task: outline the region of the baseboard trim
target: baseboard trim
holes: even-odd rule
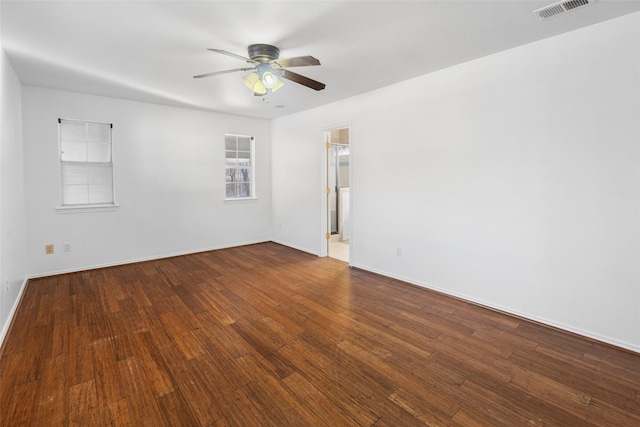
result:
[[[351,267],[354,267],[417,286],[449,296],[483,307],[517,317],[549,327],[572,333],[599,343],[619,348],[631,352],[640,354],[640,346],[628,342],[615,339],[558,322],[507,307],[502,306],[466,295],[450,291],[431,284],[422,282],[409,278],[396,275],[367,266],[353,263]]]
[[[312,254],[312,255],[321,256],[318,252],[306,248],[291,244],[290,243],[275,239],[271,239],[272,242],[288,247],[294,249],[304,252]]]
[[[43,273],[31,274],[27,277],[30,279],[53,276],[57,275],[77,272],[117,266],[150,261],[174,257],[199,253],[230,248],[268,242],[272,241],[269,239],[263,240],[249,241],[227,245],[223,245],[193,250],[183,251],[177,252],[138,258],[137,259],[125,260],[108,263],[91,265],[87,266],[61,270]]]
[[[20,303],[25,289],[28,282],[28,278],[25,278],[21,286],[15,301],[10,311],[5,324],[0,332],[0,356],[1,358],[4,349],[3,344],[4,344],[4,340],[11,328],[13,321],[15,313],[16,313]]]

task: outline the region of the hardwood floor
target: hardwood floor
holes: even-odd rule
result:
[[[267,243],[161,260],[30,280],[3,347],[0,362],[0,426],[130,425],[135,426],[393,426],[431,425],[578,426],[640,426],[640,355],[499,313],[395,280],[356,269],[329,258],[320,258],[272,243]]]

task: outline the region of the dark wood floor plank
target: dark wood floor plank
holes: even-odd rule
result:
[[[217,421],[225,415],[220,406],[224,407],[222,400],[219,399],[219,394],[218,385],[214,382],[210,382],[215,373],[211,373],[207,376],[202,376],[186,358],[180,349],[174,346],[170,346],[161,350],[165,368],[169,374],[176,389],[188,403],[191,412],[200,425],[207,426]],[[199,364],[195,368],[200,368]]]
[[[495,382],[487,382],[485,377],[477,380],[466,380],[457,391],[457,400],[461,405],[461,410],[452,418],[458,424],[502,425],[506,426],[515,425],[527,425],[544,426],[548,425],[567,426],[594,426],[584,419],[578,419],[569,412],[534,394],[526,395],[519,393],[517,387],[509,383]]]
[[[100,413],[101,425],[105,427],[110,426],[136,426],[135,420],[132,417],[128,402],[126,398],[123,398],[115,402],[110,403],[106,406],[100,407]]]
[[[98,400],[105,406],[115,403],[125,398],[124,391],[120,377],[120,373],[117,367],[117,360],[114,348],[111,339],[105,338],[91,342],[92,355]]]
[[[273,243],[260,244],[29,280],[0,353],[0,425],[175,426],[411,426],[416,425],[503,426],[530,425],[597,426],[640,426],[640,355],[379,275],[352,268],[337,260],[317,257]]]
[[[146,379],[149,383],[153,392],[156,397],[161,397],[167,394],[173,393],[175,389],[168,372],[165,368],[161,352],[149,332],[141,332],[135,334],[132,338],[136,357],[138,357],[144,370]]]
[[[358,425],[349,415],[334,402],[323,394],[299,373],[297,372],[283,379],[283,383],[294,396],[301,402],[300,409],[305,415],[305,425],[313,425],[319,420],[327,419],[335,422],[335,425],[345,426]]]
[[[5,390],[10,390],[10,397],[0,410],[2,411],[0,420],[2,424],[23,426],[33,425],[34,413],[40,404],[39,393],[41,389],[41,381],[38,380],[19,384],[17,384],[13,388]]]
[[[610,403],[597,398],[593,398],[590,403],[590,412],[593,413],[593,419],[604,420],[604,423],[609,426],[624,426],[633,425],[640,426],[640,415],[637,411],[621,409],[621,408]],[[589,416],[590,420],[592,416]]]
[[[173,427],[188,426],[195,426],[200,425],[191,411],[188,403],[179,392],[174,391],[157,398],[156,397],[157,403],[162,415],[162,421],[161,425]]]
[[[510,359],[520,367],[524,367],[528,370],[535,370],[543,375],[569,387],[582,390],[591,396],[611,403],[619,407],[640,413],[640,405],[634,401],[636,390],[633,384],[610,375],[603,375],[597,370],[581,361],[569,361],[563,358],[559,358],[547,352],[538,352],[539,356],[533,359],[527,354],[517,350]]]
[[[61,355],[53,358],[46,359],[43,371],[43,377],[41,381],[38,399],[39,405],[36,411],[37,416],[34,420],[35,425],[68,425],[69,390],[68,377],[66,374],[67,366],[67,355]]]
[[[253,352],[258,354],[269,363],[273,369],[277,374],[279,378],[284,378],[293,373],[295,369],[290,361],[279,354],[276,350],[281,346],[272,344],[261,337],[259,331],[253,327],[250,323],[246,322],[242,324],[237,322],[229,326],[231,328],[249,344]]]
[[[159,315],[161,321],[165,330],[167,331],[174,343],[185,355],[186,359],[192,359],[204,353],[204,350],[195,337],[191,334],[191,330],[181,321],[179,316],[172,312],[168,312]]]
[[[291,358],[295,366],[295,372],[299,373],[317,388],[319,392],[328,397],[361,425],[371,425],[381,417],[376,411],[370,409],[365,402],[368,389],[368,385],[362,384],[358,381],[353,381],[355,374],[351,372],[346,372],[344,368],[336,365],[330,357],[316,354],[314,350],[298,352],[297,357]],[[290,353],[288,347],[284,347],[279,350],[286,358]]]
[[[101,424],[100,416],[94,379],[77,384],[73,385],[69,388],[69,425],[76,426],[97,426]]]
[[[398,389],[389,396],[389,400],[402,408],[414,418],[413,420],[409,419],[402,421],[408,424],[416,423],[417,420],[426,425],[447,425],[459,409],[457,405],[454,406],[452,411],[446,408],[452,406],[447,402],[445,407],[437,407],[441,400],[427,389],[425,393],[419,394],[405,392],[403,389]]]
[[[227,325],[220,324],[209,312],[204,312],[198,314],[203,327],[193,333],[194,335],[201,338],[201,345],[206,349],[210,349],[210,354],[215,354],[215,357],[230,358],[237,358],[247,354],[251,353],[251,347],[232,327],[233,324]]]
[[[153,389],[152,381],[148,378],[140,360],[136,357],[131,357],[117,362],[121,380],[130,411],[131,417],[135,425],[144,426],[157,426],[163,424],[163,417],[158,406]]]

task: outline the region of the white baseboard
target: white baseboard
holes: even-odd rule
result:
[[[387,277],[405,282],[431,290],[482,306],[491,309],[496,310],[522,318],[582,336],[590,339],[635,352],[640,354],[640,346],[613,338],[605,336],[548,319],[510,308],[499,305],[445,289],[436,286],[386,272],[358,264],[352,264],[353,267],[372,272]]]
[[[304,252],[312,254],[318,256],[322,256],[317,252],[306,248],[291,244],[287,242],[282,241],[275,239],[271,239],[272,242],[285,246]]]
[[[163,254],[133,259],[117,261],[109,263],[90,265],[81,267],[34,274],[29,275],[28,278],[30,279],[77,272],[117,266],[162,259],[211,251],[255,244],[268,242],[272,240],[269,239],[263,240],[251,241],[236,243],[229,245],[225,245],[192,250]]]
[[[7,318],[7,319],[0,332],[0,349],[2,346],[5,338],[8,332],[15,314],[22,298],[22,296],[26,287],[27,281],[28,283],[28,278],[25,278],[21,286],[17,296]]]

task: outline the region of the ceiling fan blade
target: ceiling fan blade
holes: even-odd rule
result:
[[[281,67],[285,68],[289,67],[308,66],[316,66],[321,65],[319,60],[311,56],[301,56],[299,57],[295,57],[287,59],[279,59],[270,61],[271,64],[275,64]]]
[[[235,54],[234,53],[219,49],[208,48],[207,50],[218,53],[233,57],[237,59],[239,59],[248,63],[256,63],[256,61],[254,61],[248,58]]]
[[[224,74],[241,71],[246,71],[254,69],[256,67],[249,67],[247,68],[241,68],[226,70],[209,73],[193,76],[193,78],[203,78],[217,75]]]
[[[315,90],[318,91],[323,90],[326,86],[325,84],[311,79],[309,78],[285,69],[281,70],[278,70],[282,77],[286,79],[300,84]]]

